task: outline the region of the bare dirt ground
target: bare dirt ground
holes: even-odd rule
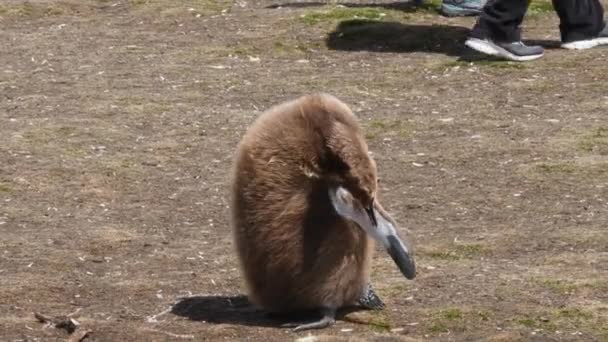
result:
[[[537,1],[525,25],[525,36],[549,46],[545,59],[527,64],[482,61],[468,55],[461,45],[475,18],[444,18],[435,12],[437,1],[417,9],[404,2],[354,0],[342,7],[318,2],[189,0],[52,0],[38,1],[4,0],[0,5],[0,341],[65,341],[67,332],[36,322],[34,311],[50,316],[71,314],[82,325],[77,331],[92,330],[86,341],[293,340],[310,334],[323,340],[608,341],[608,96],[606,92],[608,48],[575,53],[557,49],[558,21],[547,3]],[[246,302],[233,250],[228,219],[228,175],[235,146],[249,124],[267,107],[315,91],[331,92],[349,104],[362,121],[381,174],[384,205],[414,237],[419,273],[415,281],[406,281],[385,253],[378,252],[374,262],[373,283],[388,307],[383,311],[351,313],[327,330],[295,334],[279,327]]]

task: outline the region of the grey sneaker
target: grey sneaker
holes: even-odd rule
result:
[[[521,41],[509,43],[501,43],[493,41],[489,39],[472,38],[468,38],[464,45],[472,49],[485,54],[499,57],[513,61],[528,61],[540,58],[544,55],[544,50],[542,46],[527,46]]]
[[[443,0],[441,7],[441,13],[446,16],[450,17],[463,16],[470,16],[479,15],[487,0]]]
[[[582,40],[567,42],[563,42],[561,46],[563,48],[573,50],[582,50],[591,48],[602,45],[608,45],[608,25],[606,25],[602,31],[595,37],[590,39]]]

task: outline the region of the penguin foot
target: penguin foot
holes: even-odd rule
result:
[[[293,331],[297,332],[314,329],[321,329],[329,327],[335,323],[335,319],[336,309],[322,309],[323,316],[318,320],[308,323],[300,324],[302,323],[293,322],[282,324],[281,327],[286,328],[294,328]]]
[[[374,310],[378,310],[382,309],[386,306],[383,302],[375,292],[370,284],[368,283],[365,290],[357,302],[358,305],[366,309]]]

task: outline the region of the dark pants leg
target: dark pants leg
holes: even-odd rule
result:
[[[475,25],[471,33],[472,37],[481,39],[488,38],[500,42],[513,42],[521,40],[520,27],[529,5],[529,0],[489,0],[486,4]],[[577,2],[580,0],[568,0],[572,2]],[[569,2],[567,0],[561,2]]]
[[[560,27],[562,42],[569,42],[588,39],[596,36],[605,27],[604,18],[604,14],[603,7],[599,0],[553,0],[554,7],[560,19]]]

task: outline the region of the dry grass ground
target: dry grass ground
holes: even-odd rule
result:
[[[437,1],[416,9],[403,2],[354,0],[342,7],[319,2],[242,0],[46,0],[32,1],[7,0],[0,5],[0,341],[66,340],[65,331],[45,327],[33,318],[33,311],[53,316],[70,314],[92,333],[86,341],[251,340],[291,340],[309,335],[282,330],[246,302],[232,249],[228,219],[228,173],[234,148],[247,126],[267,107],[312,91],[330,92],[350,104],[362,121],[382,177],[383,202],[402,225],[410,229],[416,242],[419,277],[408,283],[383,252],[374,261],[373,282],[388,306],[384,311],[352,313],[327,330],[311,332],[321,340],[362,340],[608,341],[608,97],[605,86],[608,69],[606,48],[574,53],[555,49],[558,23],[547,2],[534,1],[532,13],[525,23],[525,36],[550,46],[544,59],[526,65],[479,60],[461,47],[474,18],[443,18],[436,13]]]

